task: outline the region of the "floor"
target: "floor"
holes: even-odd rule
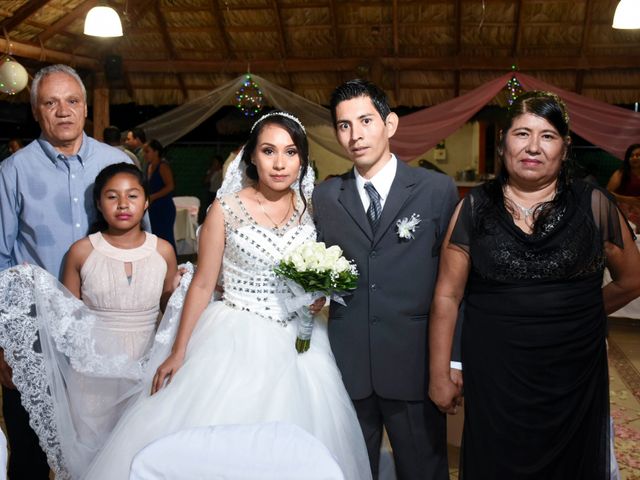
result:
[[[640,320],[611,318],[610,323],[609,350],[611,413],[614,421],[615,435],[615,451],[621,474],[621,480],[640,480]],[[459,448],[450,444],[449,449],[450,473],[451,480],[458,480],[458,464]],[[0,426],[4,431],[4,420],[0,416]]]

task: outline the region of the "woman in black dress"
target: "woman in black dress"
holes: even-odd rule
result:
[[[144,155],[147,166],[147,179],[149,186],[150,198],[149,214],[152,232],[159,237],[165,239],[176,249],[174,234],[174,226],[176,215],[176,209],[173,200],[173,193],[175,185],[172,171],[168,162],[163,159],[163,148],[158,140],[153,139],[143,146]]]
[[[501,134],[500,154],[502,165],[498,178],[472,190],[456,209],[442,249],[439,275],[432,306],[430,337],[430,396],[440,409],[454,414],[462,394],[458,381],[452,381],[448,363],[458,307],[465,297],[465,315],[462,330],[462,350],[465,408],[465,419],[461,460],[461,479],[493,479],[544,480],[587,479],[609,480],[609,405],[606,345],[607,315],[640,295],[640,255],[625,220],[614,203],[597,187],[568,177],[566,164],[570,143],[567,108],[556,95],[545,92],[528,92],[518,98],[510,108],[506,125]],[[613,282],[601,288],[604,265],[612,271]]]

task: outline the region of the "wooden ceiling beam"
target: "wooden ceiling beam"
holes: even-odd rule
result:
[[[36,12],[48,4],[51,0],[31,0],[26,2],[9,17],[0,22],[0,32],[6,31],[9,32]]]
[[[515,7],[515,21],[513,42],[512,46],[511,55],[514,57],[518,57],[521,48],[523,32],[524,14],[523,4],[522,0],[517,0]]]
[[[56,22],[32,40],[37,41],[45,42],[50,38],[63,30],[78,18],[85,16],[88,11],[99,3],[98,0],[86,0],[70,12],[63,16]]]
[[[211,0],[211,11],[214,17],[215,23],[219,34],[222,38],[224,49],[223,56],[228,59],[233,58],[231,45],[229,37],[226,28],[225,29],[224,17],[219,5],[219,1],[215,0]]]
[[[169,53],[169,58],[170,60],[169,65],[173,66],[173,65],[177,60],[177,54],[170,36],[168,32],[166,21],[158,3],[160,2],[156,2],[153,7],[153,11],[161,33],[165,47]],[[181,73],[176,71],[176,73],[182,94],[185,101],[188,99],[187,89]]]
[[[392,19],[393,41],[393,57],[396,58],[399,56],[399,30],[398,7],[398,0],[393,0],[392,7]],[[394,64],[393,71],[393,89],[396,100],[400,95],[400,85],[399,72],[396,66]]]
[[[281,12],[279,7],[278,0],[271,0],[271,3],[274,14],[276,25],[278,37],[278,46],[280,57],[283,60],[288,57],[288,51],[285,31],[283,27],[281,16]],[[287,87],[289,90],[293,90],[293,84],[291,76],[289,72],[285,70],[284,72],[287,78]]]
[[[464,71],[468,70],[508,72],[516,61],[514,57],[470,57],[459,56],[451,58],[441,57],[434,58],[408,57],[380,57],[383,66],[388,67],[396,66],[401,71],[409,70],[422,71]],[[533,71],[546,70],[550,71],[569,70],[627,69],[638,70],[640,65],[640,55],[622,55],[618,56],[560,57],[525,56],[517,58],[518,70],[523,71]],[[323,72],[354,71],[368,59],[358,58],[333,58],[301,59],[293,59],[251,60],[251,69],[254,73],[283,71],[288,72]],[[221,71],[242,73],[246,72],[247,60],[220,61],[203,60],[171,60],[170,65],[171,71],[182,73],[216,73]],[[163,60],[123,60],[128,71],[152,73],[167,72],[167,62]]]
[[[342,56],[339,46],[338,27],[337,15],[336,10],[336,4],[335,0],[329,0],[329,11],[331,23],[331,30],[333,34],[333,51],[334,57],[338,58]]]
[[[585,9],[585,17],[584,19],[582,35],[580,47],[580,56],[585,55],[587,50],[590,36],[591,29],[592,15],[592,4],[591,0],[586,0]]]
[[[15,41],[11,40],[9,44],[6,39],[0,37],[0,50],[5,51],[11,51],[13,55],[30,59],[52,63],[64,63],[79,68],[94,70],[98,70],[102,69],[102,64],[97,59],[85,56],[76,55],[69,53],[44,48],[38,45]]]
[[[461,0],[456,0],[454,13],[455,19],[455,38],[454,55],[459,56],[461,52],[462,46],[462,7]],[[460,71],[456,70],[454,73],[454,96],[459,96],[460,90]]]

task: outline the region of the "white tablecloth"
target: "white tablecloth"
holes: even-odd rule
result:
[[[627,305],[619,310],[611,314],[610,316],[615,317],[622,317],[627,318],[640,319],[640,298],[631,302]],[[611,277],[609,272],[606,268],[605,271],[603,285],[605,285],[611,281]],[[640,250],[640,234],[636,240],[636,245]]]
[[[185,255],[197,253],[196,231],[198,226],[197,221],[197,214],[194,216],[188,208],[176,208],[176,219],[174,225],[174,234],[178,255]]]

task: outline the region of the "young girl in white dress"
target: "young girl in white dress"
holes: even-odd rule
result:
[[[308,162],[308,146],[304,128],[294,116],[282,112],[272,112],[255,123],[243,152],[230,167],[218,197],[210,211],[200,232],[197,270],[186,296],[177,332],[168,356],[149,380],[152,395],[142,398],[126,412],[85,476],[89,480],[124,480],[129,478],[131,461],[138,451],[156,439],[185,428],[210,425],[245,424],[279,421],[295,424],[309,432],[325,445],[336,459],[346,478],[352,480],[371,478],[365,445],[355,412],[344,387],[329,346],[325,324],[317,322],[309,351],[299,355],[295,349],[296,329],[294,315],[285,309],[284,300],[293,296],[285,283],[275,275],[273,269],[284,255],[305,241],[315,240],[316,234],[308,206],[313,183],[313,174]],[[210,302],[220,271],[224,280],[223,301]],[[317,302],[310,308],[317,313],[321,305]]]
[[[66,257],[63,278],[64,288],[47,272],[33,265],[22,265],[0,273],[0,294],[5,308],[0,308],[0,341],[13,371],[15,381],[30,420],[57,478],[76,478],[80,476],[117,422],[140,379],[142,370],[140,362],[152,343],[162,304],[163,309],[177,282],[175,253],[169,243],[141,229],[141,222],[148,205],[146,188],[140,171],[133,165],[122,163],[106,167],[96,178],[92,195],[100,217],[93,228],[96,232],[72,245]]]

